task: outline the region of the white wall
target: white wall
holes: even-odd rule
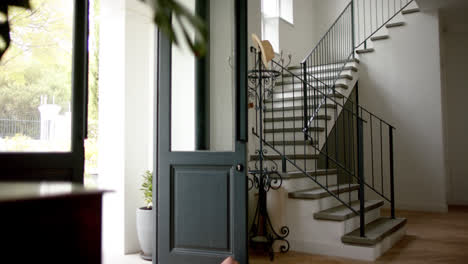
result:
[[[125,145],[125,253],[132,253],[140,251],[136,233],[136,221],[135,212],[137,207],[146,206],[143,202],[143,195],[141,191],[142,175],[146,170],[152,170],[153,146],[153,121],[154,59],[154,37],[155,27],[153,23],[153,13],[151,9],[137,0],[126,0],[126,10],[125,63]]]
[[[461,10],[444,11],[441,15],[441,22],[442,26],[441,39],[442,68],[444,80],[445,110],[446,140],[447,146],[446,151],[447,155],[448,175],[448,200],[449,204],[455,204],[468,205],[468,163],[466,162],[468,155],[468,124],[466,116],[466,106],[465,101],[468,96],[468,86],[466,80],[466,75],[468,68],[468,19],[466,16],[467,9],[459,9]]]
[[[462,8],[467,8],[468,6],[468,2],[465,0],[442,0],[444,1],[438,0],[416,0],[417,3],[421,10],[426,11],[435,11],[439,9],[443,9]]]
[[[135,212],[138,207],[144,206],[142,194],[140,188],[142,179],[141,175],[145,170],[152,169],[153,102],[154,42],[154,26],[152,22],[153,12],[138,0],[102,0],[100,58],[99,125],[100,129],[99,142],[99,187],[115,191],[104,197],[103,208],[103,239],[104,263],[112,263],[113,257],[129,253],[135,253],[139,251],[139,247],[136,235]]]
[[[298,65],[310,51],[315,43],[314,39],[316,28],[316,24],[314,20],[316,15],[315,10],[315,5],[309,0],[294,0],[293,12],[294,16],[294,25],[282,19],[279,19],[279,45],[284,54],[292,54],[292,61],[291,65]]]
[[[321,0],[312,0],[314,12],[314,17],[315,35],[313,36],[313,40],[314,46],[328,30],[337,18],[340,13],[344,10],[346,6],[351,0],[329,0],[325,1]]]
[[[235,81],[234,76],[235,59],[234,58],[235,36],[235,25],[234,0],[218,0],[210,2],[210,151],[234,151],[234,145],[234,85]]]
[[[407,26],[391,30],[389,40],[375,44],[376,52],[360,56],[361,68],[359,83],[360,103],[364,106],[396,127],[395,136],[395,191],[397,208],[417,210],[442,211],[447,211],[446,192],[446,171],[443,126],[442,103],[439,38],[439,17],[437,13],[419,13],[405,17]]]

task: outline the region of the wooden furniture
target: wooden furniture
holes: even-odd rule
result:
[[[67,183],[0,183],[0,263],[85,263],[90,264],[101,263],[101,211],[103,190],[87,190],[83,186]]]

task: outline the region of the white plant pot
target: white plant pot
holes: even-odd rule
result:
[[[140,207],[142,208],[137,208],[136,213],[136,221],[137,233],[140,246],[141,250],[142,250],[141,257],[146,260],[152,260],[153,242],[155,238],[154,234],[153,219],[154,215],[152,209],[148,209],[145,207]]]

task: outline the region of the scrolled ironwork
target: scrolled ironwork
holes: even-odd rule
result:
[[[281,175],[278,171],[279,166],[277,162],[268,156],[268,149],[263,147],[265,139],[263,128],[263,114],[266,110],[265,104],[265,100],[273,97],[273,89],[275,85],[276,79],[280,76],[280,72],[274,69],[264,69],[260,59],[261,53],[256,53],[255,69],[249,71],[248,75],[249,79],[249,98],[254,99],[256,115],[256,125],[251,132],[259,138],[259,148],[254,151],[256,157],[253,170],[249,170],[249,174],[253,177],[249,178],[249,190],[255,189],[258,190],[258,201],[253,221],[250,229],[249,238],[251,244],[264,244],[272,260],[274,256],[273,249],[273,243],[276,241],[283,243],[280,248],[282,253],[289,251],[289,242],[285,239],[289,234],[289,228],[284,226],[280,229],[280,233],[276,232],[271,223],[267,208],[267,193],[271,190],[277,190],[282,187],[283,179]]]

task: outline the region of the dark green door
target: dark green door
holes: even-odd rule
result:
[[[230,255],[242,263],[247,263],[247,214],[246,151],[247,125],[246,86],[247,41],[246,0],[180,0],[186,7],[202,15],[209,29],[210,35],[207,56],[202,59],[195,59],[185,46],[174,47],[163,33],[158,35],[158,143],[157,148],[158,172],[154,183],[156,187],[156,239],[153,263],[166,264],[219,264]]]

